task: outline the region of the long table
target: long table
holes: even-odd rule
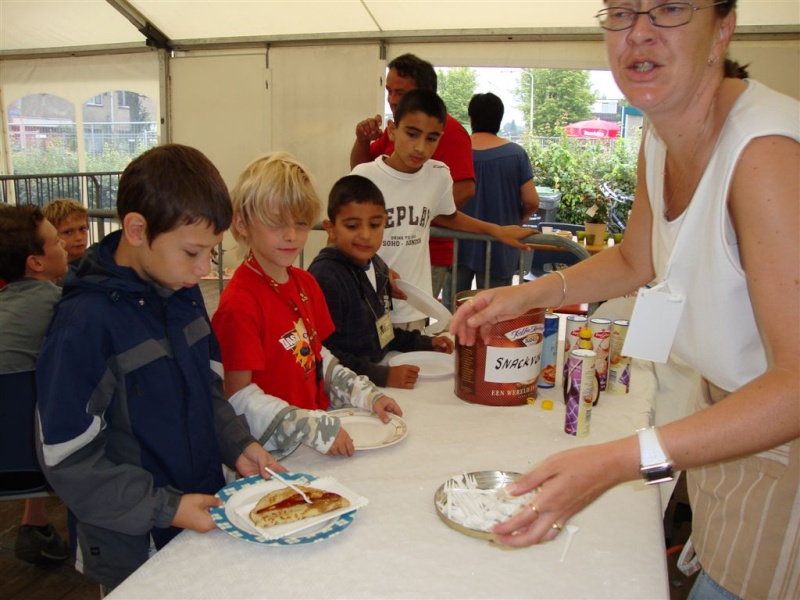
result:
[[[661,509],[657,489],[635,482],[611,490],[570,521],[578,527],[564,561],[560,560],[567,536],[564,532],[553,542],[518,550],[505,549],[487,541],[468,537],[447,526],[436,514],[433,499],[435,491],[446,479],[461,472],[496,470],[524,472],[552,452],[621,437],[650,422],[655,385],[649,367],[634,362],[631,393],[622,397],[603,393],[592,414],[591,434],[583,439],[564,434],[564,407],[559,389],[541,390],[535,404],[512,407],[495,407],[465,403],[453,393],[453,378],[420,380],[414,390],[389,390],[402,406],[409,433],[400,443],[373,450],[362,450],[350,458],[327,457],[303,446],[282,462],[290,471],[333,477],[370,500],[343,532],[317,543],[282,547],[245,542],[218,530],[203,534],[185,530],[108,596],[114,600],[141,598],[592,598],[669,598]],[[554,410],[542,409],[544,398],[554,399]]]

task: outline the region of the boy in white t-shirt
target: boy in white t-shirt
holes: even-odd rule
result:
[[[403,279],[431,294],[431,266],[428,245],[431,225],[491,236],[513,247],[526,250],[527,246],[518,240],[531,235],[531,230],[516,226],[501,226],[469,217],[456,209],[452,193],[452,181],[448,167],[442,162],[430,159],[442,136],[447,113],[445,104],[435,92],[423,89],[416,89],[405,93],[394,114],[395,119],[387,124],[389,138],[394,142],[394,150],[391,156],[380,156],[374,162],[357,165],[351,172],[371,179],[384,194],[388,218],[383,244],[378,254]],[[425,324],[425,315],[403,301],[396,301],[392,316],[393,325],[409,329],[421,329]]]

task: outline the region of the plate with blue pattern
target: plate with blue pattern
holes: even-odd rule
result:
[[[356,509],[326,518],[322,517],[318,523],[282,537],[273,538],[265,537],[249,519],[243,518],[238,509],[254,499],[285,486],[273,479],[265,480],[257,474],[250,477],[239,479],[225,486],[215,495],[224,502],[223,506],[210,508],[210,513],[217,526],[223,531],[236,538],[254,543],[278,546],[283,546],[314,543],[327,539],[341,532],[351,524],[356,514]],[[281,473],[282,478],[301,485],[310,485],[318,478],[304,473]]]

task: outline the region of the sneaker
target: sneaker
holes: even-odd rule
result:
[[[64,561],[70,556],[67,545],[54,529],[53,525],[49,524],[43,527],[39,527],[28,525],[21,525],[16,538],[15,547],[15,554],[18,559],[33,563],[41,561]]]

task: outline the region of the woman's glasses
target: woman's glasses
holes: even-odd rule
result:
[[[729,0],[723,0],[718,2],[698,7],[688,2],[673,2],[662,4],[646,11],[638,11],[624,7],[611,7],[600,11],[595,15],[603,29],[614,31],[620,31],[633,27],[639,15],[647,15],[653,26],[664,28],[675,28],[689,23],[695,11],[706,9],[719,5],[727,4]]]

